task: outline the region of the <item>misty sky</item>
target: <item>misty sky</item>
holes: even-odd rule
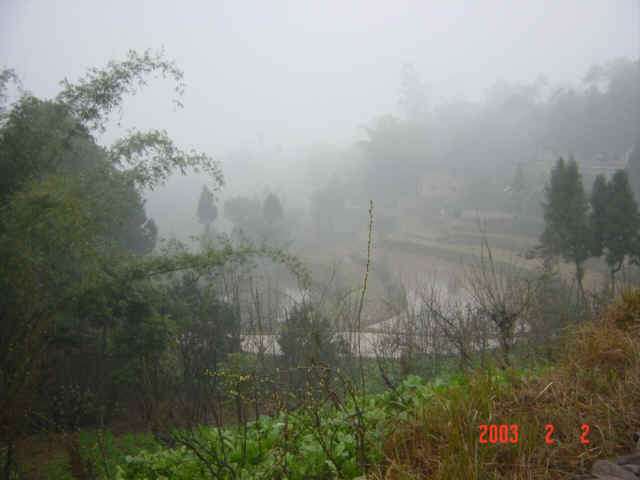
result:
[[[1,0],[0,5],[0,65],[15,68],[27,88],[39,96],[54,96],[63,77],[73,80],[90,66],[102,66],[111,58],[123,58],[128,49],[164,48],[169,58],[175,58],[186,75],[185,110],[173,113],[170,99],[161,98],[172,93],[168,85],[157,85],[126,105],[123,125],[144,128],[166,128],[179,143],[213,153],[260,144],[275,148],[319,143],[351,141],[362,133],[359,127],[381,114],[397,112],[401,65],[412,62],[428,86],[432,103],[458,96],[477,100],[494,81],[529,82],[542,74],[553,83],[577,83],[590,65],[621,56],[636,58],[640,52],[640,13],[638,0],[513,1],[301,1],[203,2],[133,1],[51,1]]]
[[[139,129],[165,128],[180,147],[204,151],[222,160],[227,184],[223,195],[248,194],[269,190],[278,192],[288,207],[301,207],[282,188],[306,188],[300,180],[311,171],[330,175],[333,167],[324,160],[313,171],[303,164],[305,155],[300,149],[314,147],[313,158],[322,158],[322,145],[347,147],[364,136],[362,127],[385,113],[401,114],[399,100],[402,66],[412,63],[427,86],[430,105],[457,98],[481,100],[486,89],[497,81],[531,83],[542,75],[553,84],[578,84],[590,66],[619,57],[640,57],[640,0],[422,1],[380,0],[352,1],[287,1],[281,0],[177,2],[161,1],[0,0],[0,67],[14,68],[27,88],[40,97],[54,97],[63,78],[76,79],[91,67],[103,67],[110,59],[123,59],[128,50],[161,49],[184,70],[187,87],[183,110],[174,111],[171,100],[172,84],[156,82],[125,104],[120,128],[113,125],[102,140],[106,145],[133,126]],[[159,223],[162,236],[196,234],[195,209],[203,177],[174,177],[165,187],[148,195],[147,211]],[[259,152],[252,162],[237,155],[230,161],[229,152]]]

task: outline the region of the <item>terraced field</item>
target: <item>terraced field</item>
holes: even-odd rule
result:
[[[413,289],[422,287],[435,281],[449,286],[454,289],[461,284],[465,271],[480,258],[482,242],[485,238],[491,249],[492,258],[497,266],[521,269],[524,274],[541,269],[541,259],[527,259],[525,253],[538,243],[540,219],[533,219],[527,222],[499,212],[466,212],[458,218],[441,216],[428,219],[421,218],[414,214],[397,218],[398,231],[381,233],[376,231],[374,214],[374,234],[368,292],[368,300],[363,323],[367,325],[389,318],[387,301],[389,282],[401,283],[405,288]],[[325,246],[300,252],[303,259],[311,264],[313,271],[328,279],[328,265],[333,265],[344,284],[354,288],[361,286],[366,259],[367,232],[362,231],[329,247]],[[601,260],[591,260],[586,264],[585,287],[596,288],[607,271]],[[573,277],[573,265],[559,264],[558,271],[570,281]]]

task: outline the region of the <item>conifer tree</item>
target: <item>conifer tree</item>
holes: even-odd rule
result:
[[[604,246],[604,235],[608,227],[607,222],[607,209],[609,201],[610,191],[608,182],[604,174],[599,174],[594,181],[590,198],[591,209],[590,220],[590,225],[592,232],[593,243],[592,246],[592,253],[595,257],[599,257],[603,254]]]
[[[283,216],[283,209],[280,202],[279,198],[273,193],[269,193],[264,202],[263,209],[264,218],[269,224],[273,224],[275,221],[280,220]]]
[[[605,251],[605,259],[609,269],[612,291],[615,291],[615,275],[621,268],[626,257],[633,254],[640,227],[640,215],[627,172],[623,170],[617,170],[612,177],[611,181],[607,183],[603,176],[599,176],[594,183],[591,199],[592,208],[591,223],[594,236],[594,245],[593,254],[599,256]]]
[[[551,172],[550,181],[545,190],[544,214],[545,228],[540,239],[544,250],[549,254],[560,255],[565,261],[573,263],[576,268],[576,278],[580,292],[584,297],[584,292],[582,283],[584,275],[584,261],[589,257],[592,246],[591,235],[587,218],[588,205],[577,163],[572,159],[567,163],[560,157]]]
[[[634,192],[636,196],[636,201],[640,201],[640,134],[638,137],[632,150],[630,153],[626,167],[626,171],[628,172],[629,176],[630,183]]]
[[[217,217],[217,208],[214,202],[214,198],[213,194],[206,185],[203,185],[198,205],[197,212],[199,223],[204,224],[208,234],[210,225]]]

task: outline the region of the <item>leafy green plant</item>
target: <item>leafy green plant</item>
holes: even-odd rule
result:
[[[293,412],[282,412],[274,417],[262,416],[244,426],[223,428],[195,427],[188,430],[175,430],[171,433],[178,446],[174,449],[140,453],[126,458],[117,468],[117,478],[139,479],[148,478],[190,478],[194,476],[225,479],[274,478],[357,478],[363,475],[366,467],[382,460],[381,445],[391,425],[386,420],[404,406],[391,392],[375,396],[359,397],[354,395],[337,404],[307,403]],[[365,466],[360,461],[358,431],[361,425],[366,443]],[[411,377],[405,384],[404,404],[409,406],[412,386],[418,385],[418,378]],[[355,420],[359,417],[362,424]]]

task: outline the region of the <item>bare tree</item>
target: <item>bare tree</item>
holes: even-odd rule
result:
[[[461,296],[449,294],[439,287],[435,279],[414,289],[414,298],[408,299],[404,306],[404,311],[398,313],[388,320],[382,329],[376,347],[379,367],[385,363],[382,359],[399,359],[403,377],[415,369],[418,359],[430,360],[430,374],[440,374],[441,359],[448,354],[456,354],[460,361],[460,368],[464,370],[473,364],[476,352],[486,352],[488,345],[489,333],[484,316],[467,300]]]
[[[430,296],[425,298],[425,307],[431,315],[439,331],[446,343],[447,347],[445,351],[454,352],[458,355],[461,370],[465,370],[473,365],[473,347],[474,329],[477,319],[470,305],[455,301],[443,302],[440,296],[432,293]]]
[[[501,352],[502,361],[504,366],[510,365],[510,355],[515,342],[518,330],[522,331],[526,330],[527,326],[524,320],[536,301],[536,294],[539,282],[537,278],[513,264],[500,263],[495,261],[487,240],[483,234],[481,253],[474,263],[469,266],[465,280],[467,291],[478,314],[485,316],[495,329]]]
[[[404,378],[411,373],[433,375],[439,373],[438,365],[443,354],[444,343],[432,310],[427,306],[425,300],[430,297],[426,292],[435,293],[435,285],[408,290],[400,281],[400,287],[395,289],[404,292],[405,298],[403,302],[386,302],[391,317],[380,325],[374,343],[374,348],[379,369],[386,384],[391,384],[388,373],[392,367],[399,365],[401,377]],[[415,293],[422,288],[421,294]]]

